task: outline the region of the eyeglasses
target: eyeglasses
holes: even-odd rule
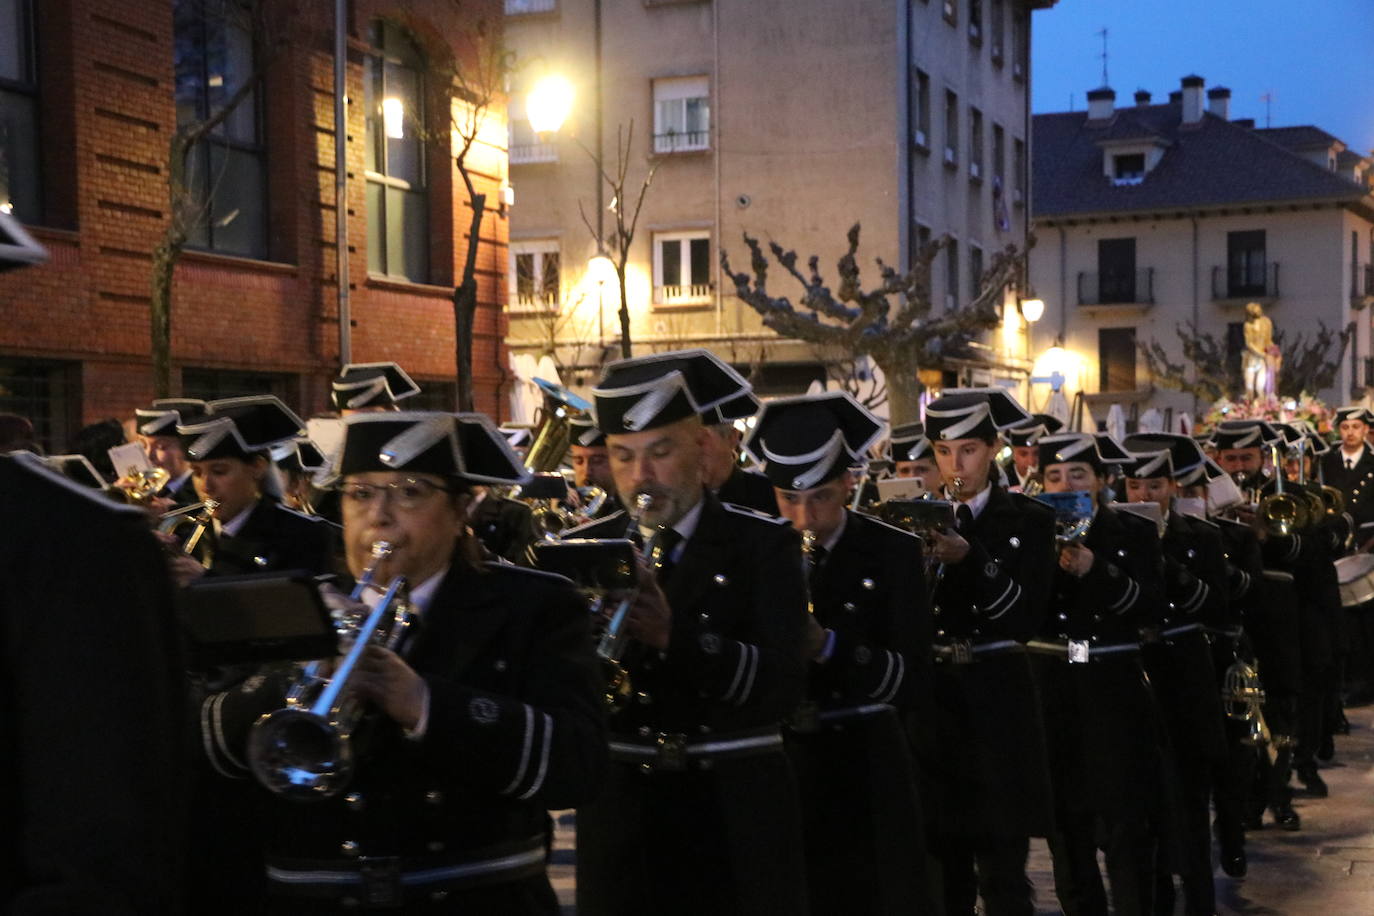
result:
[[[344,501],[360,509],[365,509],[379,503],[388,491],[395,507],[404,510],[413,510],[425,504],[435,492],[453,493],[452,489],[434,484],[424,480],[406,479],[402,481],[383,484],[348,483],[339,488]]]

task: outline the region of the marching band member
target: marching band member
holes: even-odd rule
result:
[[[1207,460],[1195,442],[1185,435],[1157,433],[1131,436],[1122,443],[1134,460],[1122,466],[1126,501],[1157,505],[1162,523],[1165,610],[1157,626],[1142,629],[1142,657],[1168,730],[1172,773],[1177,781],[1175,823],[1163,832],[1157,870],[1156,911],[1172,911],[1175,892],[1171,874],[1181,875],[1187,913],[1191,916],[1210,916],[1217,908],[1212,876],[1210,802],[1213,771],[1225,758],[1226,746],[1218,681],[1205,628],[1225,619],[1228,599],[1225,553],[1219,530],[1213,523],[1177,512],[1173,503],[1181,485],[1207,478]]]
[[[806,893],[795,783],[778,725],[804,698],[807,618],[799,536],[784,521],[722,502],[703,484],[702,454],[709,431],[701,416],[749,392],[745,380],[706,350],[689,349],[610,363],[593,393],[597,426],[605,432],[617,491],[629,507],[643,494],[653,502],[636,520],[619,513],[565,533],[572,537],[642,537],[660,564],[643,582],[628,630],[642,652],[623,660],[636,690],[630,704],[611,717],[611,771],[605,791],[578,813],[578,911],[585,916],[632,913],[649,906],[657,912],[692,914],[806,913]]]
[[[740,431],[735,425],[735,420],[751,417],[759,411],[759,400],[751,393],[746,392],[735,400],[703,414],[702,421],[712,436],[703,441],[703,481],[720,501],[756,510],[774,516],[778,515],[778,507],[772,485],[763,474],[742,468],[739,461]]]
[[[191,399],[158,399],[148,407],[135,410],[137,434],[151,463],[167,472],[169,479],[151,503],[159,514],[177,508],[188,506],[200,501],[191,478],[192,470],[186,456],[183,443],[176,431],[177,424],[189,422],[205,414],[205,401]],[[122,475],[122,469],[115,470]]]
[[[900,478],[920,478],[928,491],[939,488],[940,473],[936,465],[930,441],[925,434],[925,425],[921,423],[912,423],[896,427],[891,432],[889,446],[894,476]]]
[[[1047,495],[1083,491],[1090,495],[1091,522],[1083,536],[1060,544],[1049,611],[1037,639],[1030,641],[1044,702],[1056,826],[1050,841],[1059,904],[1069,916],[1107,912],[1107,897],[1097,862],[1099,843],[1104,850],[1114,913],[1144,916],[1152,912],[1160,772],[1160,726],[1140,658],[1139,627],[1159,624],[1161,597],[1159,537],[1153,523],[1099,503],[1109,466],[1130,459],[1109,437],[1074,433],[1039,438],[1039,464]]]
[[[1275,755],[1272,760],[1266,755],[1258,759],[1257,784],[1246,826],[1256,829],[1262,826],[1262,812],[1268,807],[1280,829],[1298,831],[1302,823],[1291,802],[1292,745],[1299,726],[1298,701],[1303,675],[1302,641],[1304,609],[1295,580],[1308,536],[1268,530],[1257,520],[1253,507],[1239,510],[1239,520],[1252,525],[1260,542],[1263,567],[1263,584],[1268,600],[1258,602],[1246,615],[1245,625],[1263,677],[1266,697],[1263,711],[1274,736]],[[1264,420],[1228,420],[1218,424],[1208,443],[1215,451],[1217,465],[1235,478],[1242,491],[1253,494],[1256,499],[1276,493],[1276,483],[1265,471],[1264,453],[1282,437]]]
[[[606,498],[595,514],[595,518],[605,517],[624,508],[616,496],[614,479],[610,469],[609,453],[606,445],[605,436],[590,419],[576,417],[570,421],[571,436],[570,451],[570,462],[574,475],[574,486],[578,488],[597,487],[606,494]]]
[[[344,417],[357,413],[402,410],[403,406],[401,402],[419,393],[421,389],[396,362],[345,364],[331,384],[331,400],[336,410]]]
[[[1000,487],[994,469],[998,432],[1025,422],[1028,414],[1000,388],[948,392],[927,406],[925,427],[940,476],[926,479],[933,490],[942,478],[945,497],[956,502],[957,528],[935,535],[930,553],[939,566],[932,600],[934,619],[934,728],[928,742],[917,741],[925,781],[922,796],[931,824],[931,849],[942,869],[945,913],[973,913],[980,892],[990,916],[1033,913],[1033,889],[1026,873],[1030,837],[1050,834],[1051,812],[1044,729],[1031,667],[1023,643],[1036,632],[1045,613],[1053,554],[1053,514],[1048,508]]]
[[[1374,418],[1367,408],[1355,404],[1336,409],[1334,424],[1340,436],[1340,447],[1329,450],[1319,458],[1323,482],[1341,491],[1347,510],[1352,516],[1357,528],[1374,523],[1374,450],[1367,441]],[[1360,542],[1368,541],[1374,529],[1365,528],[1361,533]]]
[[[229,575],[275,570],[300,569],[315,573],[327,572],[332,566],[332,534],[324,520],[285,507],[280,500],[280,481],[271,460],[271,449],[305,436],[304,423],[277,398],[269,395],[208,401],[205,416],[177,425],[191,468],[196,491],[201,500],[217,501],[212,524],[216,545],[208,567],[193,557],[177,553],[171,561],[174,580],[182,586],[204,574]]]
[[[930,908],[924,872],[912,864],[924,862],[925,846],[916,795],[912,758],[904,722],[928,720],[931,620],[917,537],[846,508],[852,466],[881,435],[882,424],[845,392],[833,392],[766,402],[745,447],[773,484],[782,517],[802,534],[813,612],[807,700],[789,722],[789,751],[799,782],[811,913],[918,913]]]
[[[1060,432],[1063,425],[1059,419],[1049,414],[1038,413],[1031,415],[1033,421],[1006,431],[1005,437],[1012,452],[1010,460],[1004,463],[1003,469],[1009,488],[1023,489],[1035,477],[1037,470],[1037,450],[1033,443],[1036,438]]]
[[[419,627],[406,649],[369,646],[349,687],[379,713],[358,758],[356,774],[344,793],[304,805],[292,799],[268,796],[262,810],[269,899],[261,911],[286,914],[347,912],[359,907],[428,908],[477,913],[557,914],[560,906],[546,876],[548,809],[579,805],[594,793],[606,765],[601,693],[584,604],[563,578],[482,560],[464,521],[472,484],[509,485],[527,478],[518,460],[485,417],[424,412],[365,413],[346,418],[338,465],[348,568],[356,578],[369,565],[372,544],[386,540],[393,550],[373,571],[378,584],[405,575]],[[250,728],[260,714],[281,707],[286,677],[257,677],[251,688],[212,695],[203,704],[204,742],[213,764],[226,773],[243,777],[250,754]],[[371,607],[379,597],[365,592],[363,602]]]

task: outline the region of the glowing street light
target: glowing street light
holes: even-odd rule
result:
[[[1028,323],[1033,323],[1039,320],[1043,316],[1045,305],[1043,300],[1037,297],[1033,297],[1021,300],[1021,314]]]
[[[574,97],[574,91],[571,84],[566,78],[556,75],[549,75],[540,79],[528,94],[526,100],[527,116],[532,130],[539,136],[556,133],[570,114]]]

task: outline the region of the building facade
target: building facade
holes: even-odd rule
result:
[[[516,201],[511,219],[510,306],[512,354],[554,355],[567,384],[586,385],[606,359],[619,357],[616,279],[589,266],[601,238],[610,249],[615,206],[633,206],[646,175],[653,170],[627,264],[627,300],[635,353],[685,346],[706,346],[743,369],[764,394],[798,393],[826,375],[824,360],[809,343],[779,338],[737,297],[719,262],[723,248],[736,271],[749,269],[744,234],[797,251],[803,265],[813,253],[832,282],[850,225],[862,224],[860,261],[869,285],[880,282],[875,258],[905,271],[917,246],[948,233],[954,241],[934,269],[932,297],[937,311],[970,302],[991,252],[1026,241],[1029,195],[1029,48],[1032,11],[1054,4],[1017,0],[507,0],[507,39],[521,66],[511,96],[511,172]],[[989,335],[986,357],[950,374],[962,382],[1015,382],[1026,375],[1024,330],[1011,293],[1011,331]],[[551,73],[567,78],[575,90],[570,116],[557,135],[534,135],[526,119],[524,94]],[[598,160],[608,173],[627,162],[626,201],[615,200],[598,179]],[[769,292],[798,296],[775,265]],[[619,151],[633,124],[633,142],[627,160]]]
[[[47,448],[64,448],[75,428],[106,416],[125,417],[153,396],[149,323],[151,258],[173,215],[169,195],[169,147],[175,131],[215,114],[254,71],[263,78],[185,158],[193,202],[189,244],[174,273],[172,324],[173,387],[186,396],[212,397],[273,392],[306,415],[324,408],[340,355],[335,189],[333,4],[261,3],[262,19],[237,18],[247,5],[221,0],[138,0],[113,7],[88,0],[0,1],[0,32],[19,39],[0,42],[1,195],[50,253],[49,263],[5,276],[0,297],[0,409],[32,416]],[[420,382],[426,404],[452,408],[455,374],[452,286],[461,275],[472,209],[454,162],[452,73],[466,58],[481,24],[498,37],[504,13],[498,0],[459,4],[430,0],[391,3],[351,2],[347,30],[347,239],[352,361],[396,360]],[[478,408],[500,417],[507,383],[503,303],[507,234],[504,96],[500,97],[468,159],[476,184],[491,202],[481,227],[477,272],[479,302],[473,363]]]
[[[1155,383],[1138,348],[1153,341],[1163,346],[1171,362],[1184,363],[1179,331],[1212,335],[1231,371],[1239,373],[1247,304],[1257,301],[1290,346],[1302,334],[1309,342],[1321,326],[1336,332],[1353,324],[1354,332],[1329,388],[1311,393],[1337,405],[1359,397],[1373,384],[1369,304],[1374,300],[1374,204],[1370,160],[1348,150],[1340,140],[1313,126],[1265,129],[1229,116],[1230,91],[1189,75],[1164,104],[1152,104],[1149,92],[1137,92],[1133,104],[1119,107],[1110,88],[1089,92],[1089,111],[1035,115],[1034,223],[1039,243],[1032,253],[1031,282],[1047,304],[1044,318],[1033,330],[1033,346],[1043,357],[1035,377],[1064,376],[1065,394],[1102,422],[1112,404],[1120,404],[1129,419],[1154,406],[1170,421],[1185,412],[1196,418],[1211,406]],[[1049,383],[1033,385],[1034,403],[1048,397]]]

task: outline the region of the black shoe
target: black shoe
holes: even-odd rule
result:
[[[1350,733],[1350,724],[1343,710],[1337,714],[1338,716],[1334,731],[1337,733],[1348,736]]]
[[[1324,735],[1316,752],[1317,759],[1323,762],[1330,763],[1334,757],[1334,745],[1333,738],[1331,734]]]
[[[1303,784],[1308,794],[1314,797],[1323,798],[1328,797],[1330,791],[1314,765],[1310,767],[1305,767],[1297,771],[1298,778]]]
[[[1225,874],[1234,878],[1246,877],[1248,869],[1248,860],[1242,843],[1222,843],[1220,850],[1220,865]]]
[[[1286,831],[1297,831],[1301,829],[1301,821],[1297,812],[1290,807],[1283,807],[1274,810],[1274,819],[1277,826]]]

